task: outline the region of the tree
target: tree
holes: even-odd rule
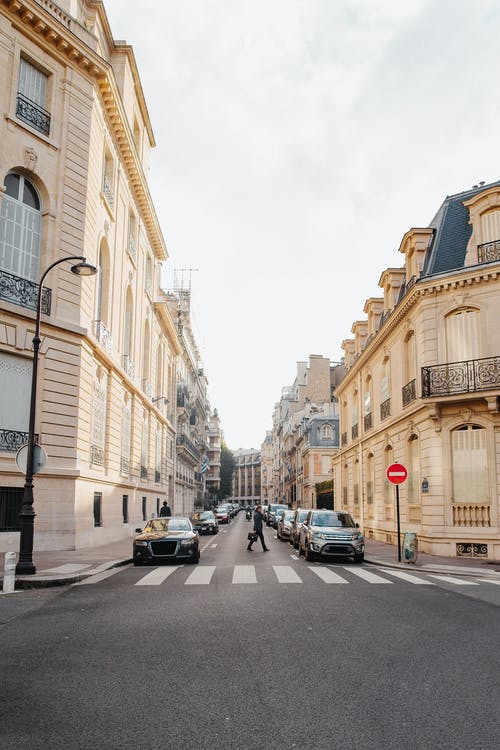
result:
[[[232,495],[233,477],[235,464],[235,460],[233,454],[227,446],[224,441],[222,441],[221,448],[221,459],[220,480],[219,499],[221,500]]]

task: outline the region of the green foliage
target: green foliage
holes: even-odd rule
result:
[[[316,493],[319,494],[333,491],[333,479],[329,479],[319,483],[315,483]]]
[[[233,478],[234,473],[235,461],[233,454],[223,440],[221,447],[221,457],[220,480],[219,500],[221,500],[232,495]]]

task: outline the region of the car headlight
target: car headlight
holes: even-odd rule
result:
[[[352,534],[352,540],[355,541],[362,541],[363,539],[363,535],[359,532]]]
[[[313,535],[312,539],[326,539],[326,537],[324,533],[319,532],[314,534]]]
[[[135,541],[134,544],[136,546],[147,546],[148,543],[145,541]]]
[[[181,540],[181,546],[189,546],[193,545],[195,540],[193,539],[183,539],[185,540]]]

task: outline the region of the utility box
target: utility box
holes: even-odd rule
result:
[[[417,534],[414,532],[406,531],[404,535],[403,546],[403,561],[409,563],[416,563],[418,556],[418,543]]]

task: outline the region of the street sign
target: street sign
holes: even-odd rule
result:
[[[33,447],[33,474],[37,474],[47,461],[47,455],[44,449],[36,443]],[[18,451],[16,455],[16,463],[20,471],[24,474],[26,473],[27,465],[28,445],[23,445]]]
[[[398,463],[394,463],[389,466],[386,471],[386,476],[389,482],[398,485],[406,481],[408,474],[406,467]]]

